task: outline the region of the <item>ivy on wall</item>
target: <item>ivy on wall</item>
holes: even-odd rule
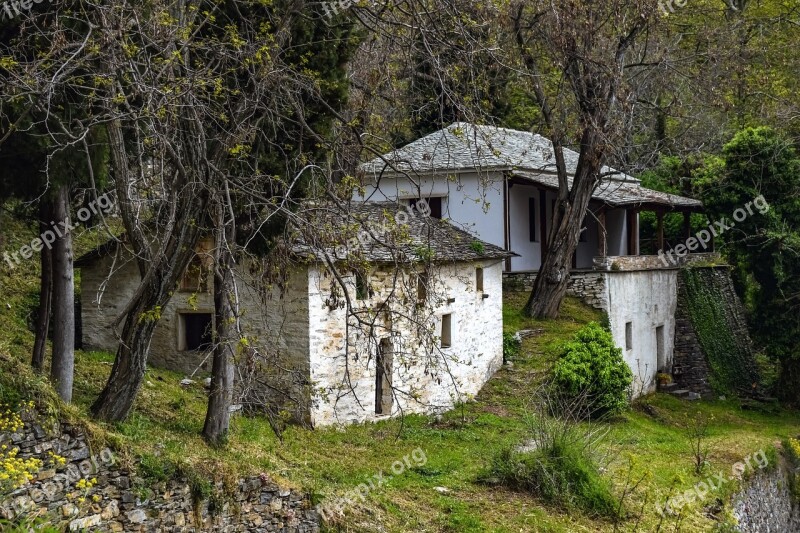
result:
[[[711,372],[709,383],[717,393],[734,393],[751,395],[759,382],[755,359],[751,350],[747,331],[734,321],[735,311],[732,307],[738,305],[731,283],[725,283],[714,268],[684,268],[681,273],[686,292],[689,316]]]

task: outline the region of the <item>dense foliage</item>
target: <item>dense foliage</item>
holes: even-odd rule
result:
[[[781,361],[783,386],[779,388],[787,397],[796,401],[800,374],[800,315],[798,307],[800,296],[800,157],[791,142],[772,129],[762,127],[743,129],[725,146],[720,164],[710,165],[698,183],[706,209],[713,220],[726,220],[731,229],[722,235],[723,250],[734,269],[737,288],[744,296],[750,312],[750,326],[754,339],[772,358]]]
[[[624,410],[629,402],[629,393],[633,377],[632,372],[622,357],[622,350],[615,346],[611,333],[604,329],[598,323],[592,322],[577,332],[572,340],[564,343],[560,350],[560,356],[553,369],[555,384],[562,393],[570,397],[585,397],[588,404],[588,414],[593,417],[601,415],[614,415]]]

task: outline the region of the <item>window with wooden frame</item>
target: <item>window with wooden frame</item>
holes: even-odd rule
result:
[[[452,314],[446,314],[442,316],[441,331],[441,348],[450,348],[452,345]]]

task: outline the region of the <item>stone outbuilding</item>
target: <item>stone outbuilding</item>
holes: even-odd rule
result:
[[[256,259],[242,260],[236,271],[241,329],[247,340],[238,358],[238,396],[243,403],[266,408],[269,413],[315,426],[372,421],[401,414],[440,412],[474,396],[502,364],[502,264],[513,254],[418,210],[412,210],[393,203],[352,204],[346,211],[319,204],[306,206],[307,227],[294,227],[283,242],[290,263],[266,267]],[[210,370],[214,314],[210,270],[214,245],[213,240],[203,240],[181,283],[163,310],[151,344],[149,363],[197,377]],[[83,347],[115,353],[118,343],[112,324],[139,284],[138,269],[123,245],[108,244],[81,257],[75,264],[81,271]]]

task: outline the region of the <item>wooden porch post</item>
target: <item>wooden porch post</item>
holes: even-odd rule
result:
[[[627,215],[628,243],[628,255],[639,255],[639,251],[638,242],[639,238],[638,217],[638,210],[631,208],[626,211]]]
[[[598,255],[601,257],[607,257],[607,239],[606,216],[606,212],[604,207],[601,208],[597,215],[598,233]]]
[[[510,251],[511,247],[510,238],[510,212],[508,176],[504,176],[503,187],[503,198],[504,220],[504,243],[506,251]],[[511,258],[509,257],[505,259],[504,271],[509,272],[511,271]]]

